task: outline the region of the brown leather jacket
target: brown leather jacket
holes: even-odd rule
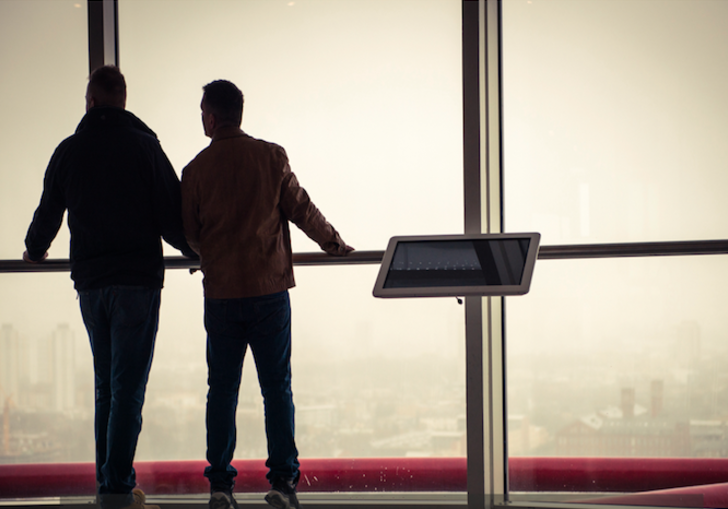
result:
[[[292,253],[288,221],[293,222],[330,255],[345,255],[347,246],[338,233],[316,207],[291,171],[285,150],[280,146],[250,137],[238,128],[221,128],[216,131],[211,144],[184,168],[182,176],[182,213],[186,237],[191,248],[200,255],[206,297],[215,299],[253,297],[279,292],[295,286],[292,265]]]

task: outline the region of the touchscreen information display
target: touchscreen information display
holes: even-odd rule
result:
[[[404,236],[392,237],[384,254],[373,292],[374,297],[489,296],[523,295],[528,293],[540,242],[540,233],[501,234],[474,234],[427,236]]]
[[[520,285],[529,246],[530,239],[501,239],[499,240],[466,240],[427,242],[401,242],[397,245],[383,288],[505,285]]]

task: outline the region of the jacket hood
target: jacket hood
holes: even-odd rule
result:
[[[111,107],[92,107],[82,119],[75,132],[77,133],[91,126],[107,122],[111,124],[126,124],[133,128],[141,131],[152,136],[157,139],[156,133],[149,128],[143,121],[130,112],[121,108]]]

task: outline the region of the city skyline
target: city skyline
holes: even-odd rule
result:
[[[703,457],[728,457],[728,375],[721,374],[721,360],[728,352],[728,345],[704,339],[698,322],[679,322],[667,352],[653,349],[647,344],[617,345],[617,349],[603,353],[596,363],[578,363],[560,353],[517,355],[508,362],[509,454],[516,456],[617,455]],[[340,359],[333,367],[325,358],[305,357],[294,361],[294,397],[302,455],[310,457],[354,457],[465,456],[465,385],[464,356],[411,355],[407,363],[378,356]],[[63,322],[44,335],[31,338],[7,322],[0,325],[0,378],[4,391],[3,422],[8,424],[3,439],[2,462],[93,461],[93,375],[89,357],[83,364],[75,359],[77,348],[88,348],[86,337]],[[206,366],[202,357],[192,364],[183,356],[175,363],[155,360],[144,410],[145,423],[139,445],[138,460],[204,459]],[[246,360],[237,419],[241,431],[238,458],[265,458],[262,400],[258,390],[251,358]],[[654,365],[653,358],[663,366],[662,375],[647,371],[624,377],[637,364]],[[68,369],[58,369],[52,358],[61,359]],[[8,359],[18,359],[15,370],[8,370]],[[17,397],[8,397],[8,387],[17,387]]]

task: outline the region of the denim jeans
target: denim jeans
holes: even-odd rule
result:
[[[265,411],[265,427],[268,444],[267,477],[271,483],[278,478],[298,480],[299,471],[298,453],[294,438],[294,409],[291,387],[291,314],[288,291],[258,297],[234,299],[205,299],[205,326],[207,331],[208,395],[206,420],[207,426],[207,458],[210,464],[204,471],[211,484],[211,491],[232,491],[237,470],[231,465],[236,444],[236,425],[235,418],[244,357],[249,345],[256,365]]]
[[[99,497],[102,507],[111,509],[128,505],[132,502],[131,491],[136,484],[133,460],[142,423],[141,413],[152,360],[155,340],[158,325],[161,290],[156,288],[125,286],[110,286],[99,289],[78,291],[83,320],[88,332],[94,360],[95,394],[96,477]]]

